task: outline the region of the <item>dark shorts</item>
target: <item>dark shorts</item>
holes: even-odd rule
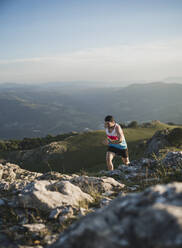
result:
[[[128,148],[124,149],[119,149],[114,147],[108,146],[108,147],[107,151],[114,152],[116,155],[121,156],[124,158],[127,158],[128,156]]]

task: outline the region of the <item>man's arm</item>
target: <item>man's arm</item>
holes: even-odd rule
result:
[[[120,126],[116,126],[116,131],[118,139],[118,140],[111,141],[112,144],[118,144],[122,142],[124,135],[121,127]]]
[[[106,137],[102,142],[102,144],[107,145],[109,144],[108,138]]]

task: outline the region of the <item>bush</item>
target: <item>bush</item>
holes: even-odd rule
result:
[[[5,142],[1,141],[0,142],[0,150],[6,151],[7,150],[7,146],[6,146]]]
[[[138,127],[138,122],[137,121],[133,121],[129,123],[128,126],[130,128],[134,128]]]
[[[171,144],[171,145],[178,146],[182,145],[182,128],[175,128],[168,134],[167,139]]]
[[[171,122],[167,122],[168,125],[173,125],[171,126],[177,125],[175,123]]]

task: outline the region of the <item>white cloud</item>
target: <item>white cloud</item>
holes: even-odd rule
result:
[[[170,75],[177,76],[182,76],[182,38],[168,41],[161,41],[135,45],[131,44],[99,48],[92,48],[85,50],[65,54],[61,54],[50,57],[42,57],[28,58],[9,60],[0,60],[0,81],[27,82],[59,81],[84,80],[118,81],[129,80],[138,80],[142,79],[151,80],[159,80],[165,78]]]

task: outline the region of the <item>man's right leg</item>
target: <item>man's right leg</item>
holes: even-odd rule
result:
[[[108,170],[113,170],[114,168],[112,161],[115,155],[115,153],[108,151],[107,151],[106,155],[106,159]]]

